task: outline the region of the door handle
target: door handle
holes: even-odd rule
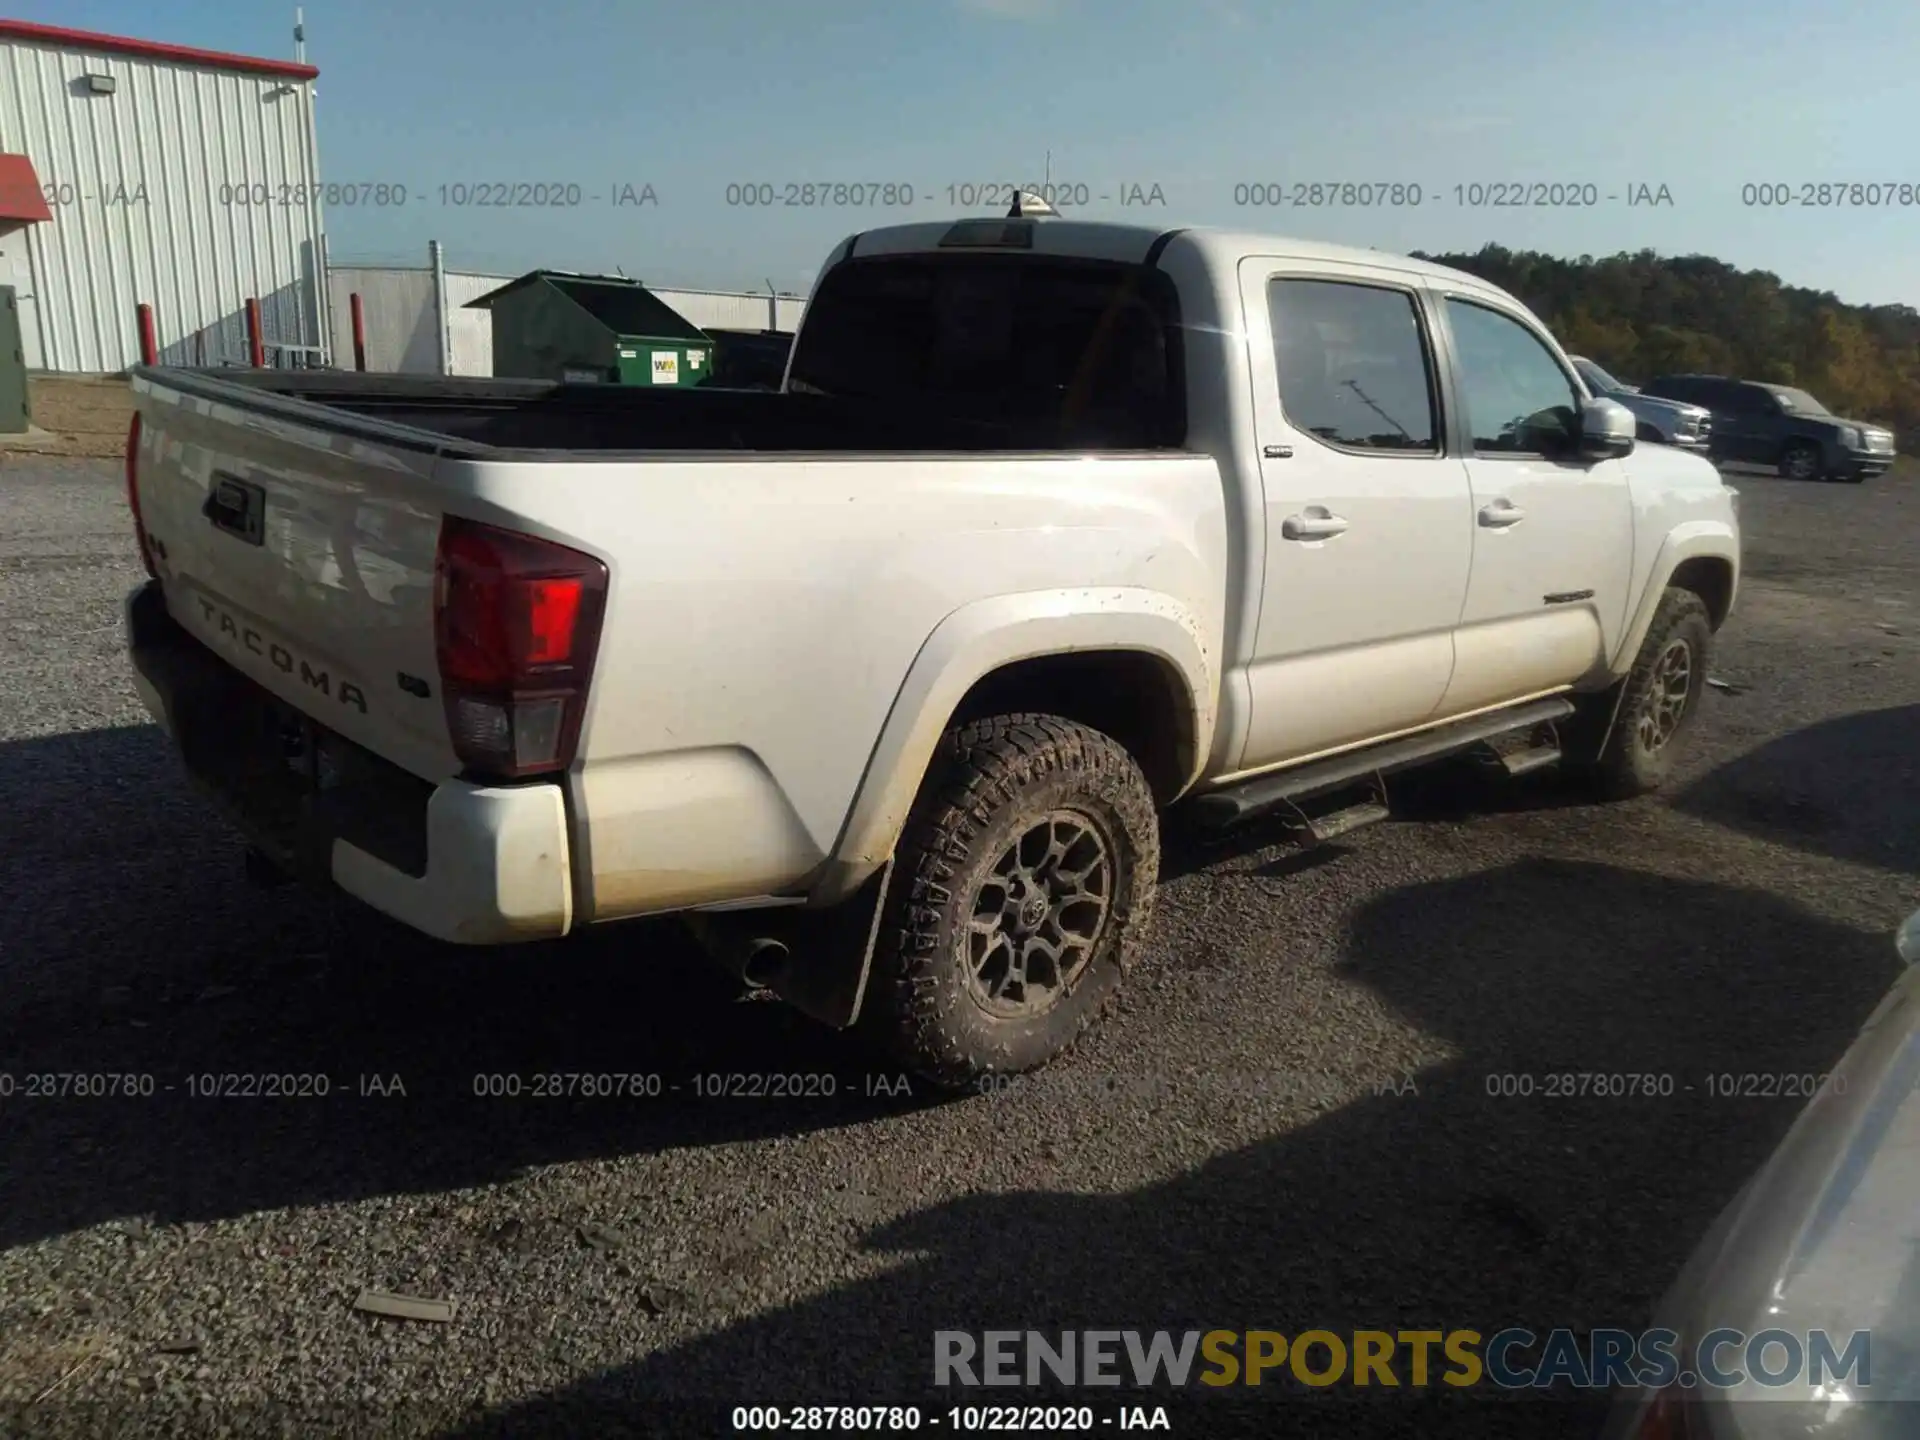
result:
[[[1344,533],[1350,524],[1347,519],[1333,514],[1324,507],[1310,506],[1304,512],[1286,517],[1282,525],[1282,534],[1285,539],[1301,541],[1329,538]]]
[[[1479,524],[1491,528],[1505,528],[1518,523],[1524,519],[1527,512],[1502,497],[1483,507],[1478,513]]]

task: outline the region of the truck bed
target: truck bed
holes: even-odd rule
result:
[[[1129,452],[1156,448],[1127,415],[1091,412],[1064,435],[1052,417],[977,420],[907,407],[824,396],[713,387],[657,389],[508,379],[387,375],[353,372],[135,367],[135,372],[202,399],[235,399],[234,386],[249,393],[250,408],[278,411],[290,419],[313,420],[310,404],[328,408],[331,427],[351,429],[349,414],[380,423],[368,437],[400,444],[392,425],[423,433],[415,441],[449,453],[502,458],[573,452],[964,453],[991,451],[1028,452],[1064,449]]]

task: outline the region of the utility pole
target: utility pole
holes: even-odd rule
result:
[[[306,182],[310,195],[309,203],[312,230],[316,238],[311,262],[313,267],[314,334],[322,364],[332,364],[332,317],[330,307],[330,283],[325,225],[317,158],[317,122],[312,108],[317,102],[317,88],[310,80],[307,85],[308,110],[305,119]],[[306,64],[306,43],[303,6],[296,6],[293,32],[296,62]]]
[[[438,354],[438,373],[443,376],[452,374],[452,362],[446,279],[443,250],[440,240],[430,240],[429,257],[432,276],[432,294]]]

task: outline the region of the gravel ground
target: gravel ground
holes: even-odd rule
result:
[[[0,1402],[0,1431],[248,1433],[276,1419],[318,1434],[385,1425],[400,1434],[723,1433],[732,1404],[921,1398],[937,1330],[1015,1326],[1276,1329],[1639,1325],[1699,1234],[1790,1123],[1798,1102],[1709,1099],[1706,1072],[1817,1072],[1836,1058],[1895,973],[1890,930],[1920,900],[1914,722],[1920,714],[1920,487],[1910,474],[1855,488],[1744,478],[1749,576],[1682,785],[1658,800],[1594,808],[1549,774],[1498,787],[1446,768],[1408,786],[1401,818],[1306,859],[1265,833],[1223,849],[1171,846],[1156,942],[1117,1014],[1072,1060],[1001,1095],[939,1104],[777,1005],[739,998],[664,924],[498,953],[430,945],[341,899],[241,886],[238,845],[188,788],[124,678],[116,603],[139,575],[112,463],[14,459],[0,473],[0,796],[0,1072],[152,1075],[152,1097],[0,1100]],[[1591,1435],[1593,1406],[1268,1386],[1253,1410],[1207,1395],[1169,1398],[1177,1434]],[[559,1071],[662,1076],[653,1100],[477,1099],[474,1075]],[[1494,1099],[1488,1076],[1571,1071],[1675,1075],[1668,1099]],[[198,1099],[190,1076],[254,1072],[328,1077],[326,1099]],[[833,1098],[700,1098],[696,1075],[773,1072],[832,1078]],[[372,1318],[352,1308],[364,1287],[454,1299],[451,1324]]]

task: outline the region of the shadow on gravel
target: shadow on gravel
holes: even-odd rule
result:
[[[1567,1399],[1501,1404],[1456,1392],[1292,1391],[1272,1378],[1255,1399],[1196,1389],[1175,1395],[1009,1390],[929,1393],[935,1330],[1004,1328],[1333,1329],[1638,1326],[1712,1218],[1790,1125],[1800,1103],[1710,1099],[1702,1080],[1709,1072],[1819,1072],[1839,1055],[1898,969],[1888,939],[1836,926],[1773,894],[1677,881],[1606,865],[1533,861],[1384,895],[1358,913],[1341,962],[1345,973],[1457,1052],[1454,1061],[1413,1075],[1413,1091],[1367,1093],[1159,1185],[1123,1194],[978,1194],[911,1215],[869,1233],[864,1248],[892,1258],[887,1273],[746,1321],[474,1422],[458,1435],[718,1433],[741,1403],[925,1403],[1098,1401],[1102,1415],[1124,1401],[1168,1401],[1178,1434],[1591,1437],[1601,1406]],[[1645,1076],[1640,1098],[1548,1098],[1549,1074]],[[1072,1105],[1071,1063],[972,1104]],[[1499,1098],[1500,1076],[1531,1076],[1532,1098]]]
[[[1901,874],[1920,873],[1920,706],[1903,706],[1863,712],[1821,722],[1770,741],[1707,774],[1673,798],[1674,808],[1756,837]]]
[[[867,1093],[869,1074],[895,1081],[850,1041],[777,1004],[748,1000],[703,957],[677,922],[639,922],[554,944],[478,949],[431,943],[345,898],[292,888],[261,892],[242,881],[240,843],[188,784],[156,727],[130,727],[0,745],[0,788],[8,813],[0,844],[0,1072],[13,1086],[0,1107],[0,1248],[132,1216],[161,1224],[506,1181],[537,1165],[649,1153],[851,1124],[923,1101]],[[652,1099],[531,1099],[534,1077],[558,1073],[637,1077],[635,1089],[660,1081]],[[326,1098],[198,1098],[193,1090],[224,1075],[324,1076]],[[797,1099],[697,1099],[695,1077],[773,1074],[809,1077]],[[30,1085],[61,1085],[59,1076],[153,1077],[149,1098],[29,1098]],[[475,1096],[475,1076],[524,1076],[521,1098]]]

